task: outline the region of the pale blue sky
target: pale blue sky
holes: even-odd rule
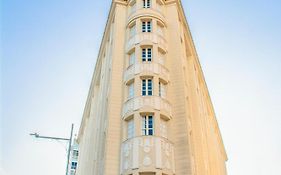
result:
[[[52,141],[34,139],[27,134],[36,131],[42,134],[68,137],[71,123],[74,122],[77,132],[80,123],[102,35],[111,1],[107,0],[100,1],[48,0],[1,0],[1,42],[2,46],[1,63],[1,147],[0,175],[60,175],[65,173],[65,144]],[[281,174],[281,5],[281,0],[263,0],[210,1],[182,0],[184,7],[213,102],[229,159],[227,164],[229,175],[274,175]]]

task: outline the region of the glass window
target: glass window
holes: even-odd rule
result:
[[[152,79],[143,79],[142,82],[142,96],[148,96],[146,95],[151,96],[153,95],[153,84]]]
[[[71,162],[71,169],[76,169],[77,165],[77,162]]]
[[[159,49],[158,54],[158,60],[161,65],[165,65],[165,54],[161,51]]]
[[[159,83],[159,96],[165,98],[166,98],[166,85],[164,83],[160,82]]]
[[[160,125],[160,133],[162,137],[167,138],[168,138],[167,124],[167,120],[166,122],[165,120],[161,118]]]
[[[134,97],[134,83],[130,83],[132,84],[129,84],[128,89],[128,97],[129,99]]]
[[[157,32],[160,36],[164,36],[164,28],[162,26],[158,25],[157,26]]]
[[[136,2],[133,2],[135,3],[131,5],[131,13],[135,12],[136,10]]]
[[[146,116],[142,116],[142,135],[153,135],[154,133],[154,129],[153,116],[151,115],[144,115]]]
[[[78,150],[73,150],[73,152],[72,153],[74,158],[77,158],[79,153]]]
[[[130,37],[131,37],[135,36],[136,32],[136,25],[135,24],[131,27],[130,28]]]
[[[134,137],[134,121],[135,120],[131,119],[127,122],[127,138],[129,139]]]
[[[152,61],[152,48],[143,48],[142,51],[142,61],[145,62],[147,61],[150,62]]]
[[[135,52],[132,52],[129,56],[129,66],[133,65],[135,62]]]
[[[142,32],[151,32],[152,30],[152,28],[151,21],[143,21],[142,24]]]
[[[151,6],[151,1],[149,0],[143,0],[143,8],[150,8]]]

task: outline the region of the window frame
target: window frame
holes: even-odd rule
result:
[[[143,8],[151,8],[151,0],[143,0]]]
[[[145,114],[147,115],[142,115],[142,126],[141,130],[142,130],[141,132],[143,136],[153,136],[154,134],[154,115],[152,114]]]
[[[152,31],[152,20],[144,20],[146,21],[142,21],[142,32],[145,33],[146,32],[151,33]]]
[[[134,81],[132,82],[131,83],[127,85],[128,89],[128,99],[130,99],[134,98],[135,94],[134,85]]]
[[[153,78],[145,78],[143,79],[142,80],[142,84],[141,88],[142,96],[153,96]]]
[[[129,57],[128,66],[129,67],[135,64],[136,58],[135,51],[131,51],[133,52],[129,53]],[[132,58],[132,56],[133,56],[133,57]]]
[[[78,162],[76,161],[72,161],[71,164],[71,168],[69,169],[76,170],[77,168],[77,166]]]
[[[158,85],[159,91],[159,95],[158,93],[159,97],[166,98],[167,96],[167,84],[166,84],[161,81],[160,80],[158,84],[159,86]]]
[[[127,123],[127,139],[130,139],[134,137],[135,135],[135,129],[134,118],[132,118],[128,120]]]
[[[152,47],[145,47],[147,48],[142,48],[142,62],[152,62],[152,59],[153,51]]]
[[[136,35],[136,24],[135,23],[133,24],[129,27],[129,38],[131,38]]]
[[[160,133],[161,137],[168,139],[168,121],[162,118],[160,118]]]

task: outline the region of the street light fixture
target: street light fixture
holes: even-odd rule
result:
[[[37,133],[30,133],[30,135],[35,137],[36,138],[44,139],[59,140],[66,141],[70,142],[68,144],[67,161],[66,170],[66,175],[68,175],[69,164],[70,154],[71,147],[72,141],[73,132],[74,124],[71,125],[71,130],[70,137],[68,138],[55,137],[47,136],[42,136]]]

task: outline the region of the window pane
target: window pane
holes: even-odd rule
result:
[[[134,83],[132,83],[129,85],[129,89],[128,98],[133,98],[134,96]]]
[[[136,32],[136,28],[135,25],[131,27],[130,30],[130,37],[134,36]]]
[[[146,60],[151,61],[152,55],[152,50],[153,49],[149,48],[147,50],[147,57],[148,59]]]
[[[162,119],[161,118],[160,125],[160,132],[162,137],[167,138],[168,137],[167,128],[167,121],[166,121]]]
[[[133,65],[135,62],[135,52],[134,52],[130,54],[129,63],[129,65]]]
[[[163,29],[164,28],[159,25],[157,26],[158,30],[157,30],[159,35],[163,36],[164,34]]]
[[[152,95],[152,80],[148,80],[148,95]]]
[[[151,5],[151,1],[149,0],[143,0],[143,8],[150,8]]]
[[[146,95],[146,80],[142,80],[142,94],[143,96]]]
[[[146,61],[146,49],[142,49],[142,61]]]
[[[128,134],[128,138],[130,138],[134,137],[134,120],[132,119],[128,121],[128,126],[127,130]]]
[[[131,12],[132,12],[136,11],[136,1],[131,7]]]
[[[151,32],[151,22],[149,20],[147,23],[147,32]]]
[[[146,32],[146,22],[142,22],[142,32]]]

